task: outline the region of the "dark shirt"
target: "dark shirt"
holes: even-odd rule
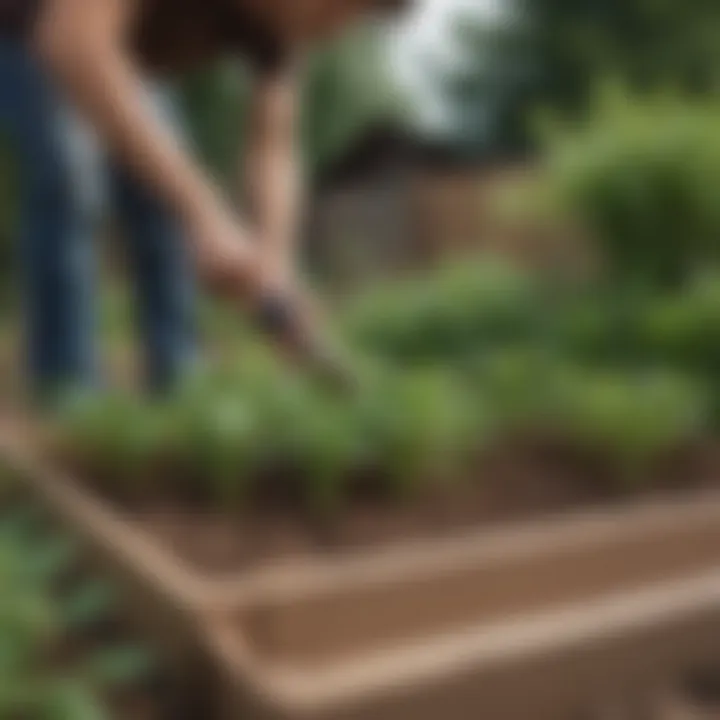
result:
[[[272,30],[246,10],[242,10],[238,0],[142,0],[142,5],[132,40],[138,57],[151,71],[174,72],[190,69],[224,54],[233,53],[243,56],[260,71],[270,71],[281,63],[285,54],[283,47]],[[0,0],[0,37],[22,39],[30,33],[42,0]]]

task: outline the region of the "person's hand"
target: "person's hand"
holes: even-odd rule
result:
[[[287,296],[296,296],[304,292],[301,288],[301,279],[291,258],[286,257],[277,252],[268,252],[263,238],[257,242],[258,254],[256,262],[257,282],[257,291],[266,294],[281,294]]]
[[[259,254],[258,246],[249,245],[245,234],[233,223],[222,217],[215,217],[193,226],[194,247],[200,275],[212,291],[250,312],[256,326],[285,358],[294,363],[304,366],[334,385],[347,388],[353,384],[349,364],[342,359],[332,344],[325,317],[313,295],[303,284],[298,276],[285,265],[269,262]]]
[[[313,295],[299,285],[295,285],[292,291],[266,293],[258,295],[254,303],[252,312],[257,327],[288,360],[307,369],[324,382],[344,391],[355,389],[357,383],[351,363],[340,352],[329,329],[329,324],[319,304]]]
[[[192,221],[189,228],[196,265],[200,278],[208,287],[210,291],[234,301],[246,299],[260,283],[259,269],[254,249],[248,241],[246,233],[236,221],[219,213],[205,215]]]

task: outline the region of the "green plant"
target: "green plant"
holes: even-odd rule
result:
[[[557,125],[548,135],[542,171],[535,189],[560,217],[569,217],[599,242],[609,276],[614,284],[632,288],[679,289],[699,270],[716,263],[720,257],[720,204],[716,193],[720,183],[720,145],[716,130],[720,117],[720,107],[716,102],[692,103],[661,95],[640,99],[610,85],[599,93],[587,120],[581,123]]]
[[[554,343],[561,353],[577,362],[596,368],[671,368],[680,373],[706,381],[714,381],[720,362],[720,283],[715,271],[697,277],[680,292],[668,293],[647,293],[624,297],[601,291],[586,294],[564,308],[558,308],[554,315]]]
[[[164,415],[171,420],[165,438],[155,435],[156,439],[168,441],[169,446],[165,451],[157,448],[155,453],[174,456],[178,467],[183,467],[195,477],[203,478],[205,492],[227,507],[237,507],[243,504],[249,489],[248,483],[260,463],[262,449],[259,444],[259,421],[256,408],[249,398],[231,390],[231,386],[223,384],[214,386],[204,382],[184,394]]]
[[[96,398],[80,398],[74,403],[69,403],[62,414],[62,422],[66,424],[67,436],[72,435],[75,440],[74,445],[82,447],[82,457],[88,468],[100,471],[107,480],[114,483],[126,493],[137,491],[143,480],[142,471],[150,466],[168,430],[168,419],[165,406],[145,404],[138,398],[126,393],[119,392]]]
[[[247,351],[236,367],[199,379],[178,396],[159,407],[146,406],[138,400],[114,397],[78,406],[60,428],[63,450],[92,474],[101,475],[114,495],[163,489],[181,493],[179,485],[165,484],[164,471],[183,476],[194,498],[229,510],[244,509],[250,499],[263,491],[264,477],[278,470],[292,477],[293,495],[309,509],[326,514],[335,510],[353,490],[355,479],[369,469],[381,479],[380,492],[393,492],[454,471],[462,465],[471,447],[481,441],[487,420],[484,406],[479,408],[454,373],[444,370],[401,372],[380,365],[369,370],[363,392],[354,397],[334,394],[307,377],[289,372],[264,352]]]
[[[305,508],[326,517],[370,484],[379,497],[403,497],[432,483],[466,477],[476,450],[503,433],[560,434],[612,461],[627,478],[640,471],[657,453],[694,433],[711,429],[718,385],[714,377],[720,354],[720,287],[712,274],[696,279],[681,292],[613,292],[606,287],[551,293],[526,275],[506,265],[484,262],[448,266],[427,280],[405,280],[369,293],[350,309],[346,332],[364,352],[356,356],[364,378],[359,394],[335,395],[303,373],[294,373],[248,333],[239,355],[227,350],[218,370],[198,377],[176,396],[156,405],[123,394],[77,404],[64,419],[59,431],[68,455],[116,495],[165,492],[228,511],[247,512],[279,480],[282,490]]]
[[[462,476],[474,450],[482,446],[488,437],[492,425],[488,409],[477,393],[469,393],[457,376],[438,370],[405,370],[399,374],[390,374],[380,379],[373,392],[368,394],[361,400],[359,408],[360,418],[365,435],[371,464],[382,469],[387,476],[392,494],[401,496],[420,491],[427,482],[445,482]]]
[[[720,285],[716,273],[699,279],[682,294],[656,298],[647,305],[640,326],[641,339],[651,354],[687,371],[700,372],[709,375],[715,374],[720,366]]]
[[[472,381],[494,413],[499,432],[508,432],[520,430],[545,430],[557,421],[558,399],[567,384],[572,382],[580,367],[566,359],[544,349],[530,348],[500,349],[490,353],[481,353],[472,364]]]
[[[478,349],[527,341],[542,331],[545,317],[542,293],[535,280],[509,264],[485,260],[450,264],[429,276],[391,283],[366,293],[351,309],[347,321],[351,338],[360,346],[396,360],[425,363],[430,361],[455,360],[476,354]]]
[[[586,372],[577,374],[573,381],[566,384],[562,395],[557,398],[557,412],[565,435],[583,447],[593,450],[614,464],[621,480],[627,483],[636,483],[653,460],[659,455],[701,435],[707,426],[708,411],[704,387],[672,373],[655,371],[643,373]]]
[[[47,524],[46,518],[32,506],[9,500],[0,505],[0,673],[0,717],[57,720],[101,720],[112,717],[104,701],[105,693],[130,686],[155,671],[153,659],[144,648],[129,645],[119,646],[91,647],[81,656],[64,652],[69,634],[89,637],[97,623],[102,622],[115,611],[114,594],[104,583],[86,579],[77,571],[78,557],[75,547],[54,534]]]

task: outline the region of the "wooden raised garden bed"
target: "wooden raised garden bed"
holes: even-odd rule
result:
[[[419,508],[392,522],[379,511],[350,514],[346,536],[317,536],[268,514],[264,533],[223,517],[178,510],[154,510],[112,501],[72,475],[53,469],[27,435],[6,425],[0,434],[3,463],[91,549],[103,568],[118,577],[137,620],[155,637],[187,681],[188,694],[215,698],[217,706],[204,705],[203,717],[287,719],[306,718],[395,720],[481,717],[496,720],[563,720],[630,683],[644,685],[663,682],[694,664],[720,661],[720,497],[712,464],[698,475],[697,486],[682,494],[670,489],[654,498],[637,498],[614,505],[608,498],[569,494],[560,481],[543,505],[517,472],[508,476],[506,486],[519,491],[517,498],[470,494],[438,515]],[[502,527],[488,520],[513,519]],[[478,531],[473,519],[486,523]]]

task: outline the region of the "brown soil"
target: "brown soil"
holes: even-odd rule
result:
[[[688,491],[720,487],[720,446],[689,447],[665,456],[644,480],[630,486],[619,481],[617,473],[582,454],[544,443],[517,443],[498,449],[482,458],[473,482],[436,487],[415,498],[396,501],[359,497],[327,519],[313,516],[285,502],[264,502],[241,514],[196,509],[190,505],[167,499],[123,505],[127,517],[158,538],[177,555],[199,569],[213,573],[251,568],[260,564],[290,557],[324,555],[396,541],[447,536],[460,531],[540,517],[575,509],[601,508],[653,496],[680,494]]]

